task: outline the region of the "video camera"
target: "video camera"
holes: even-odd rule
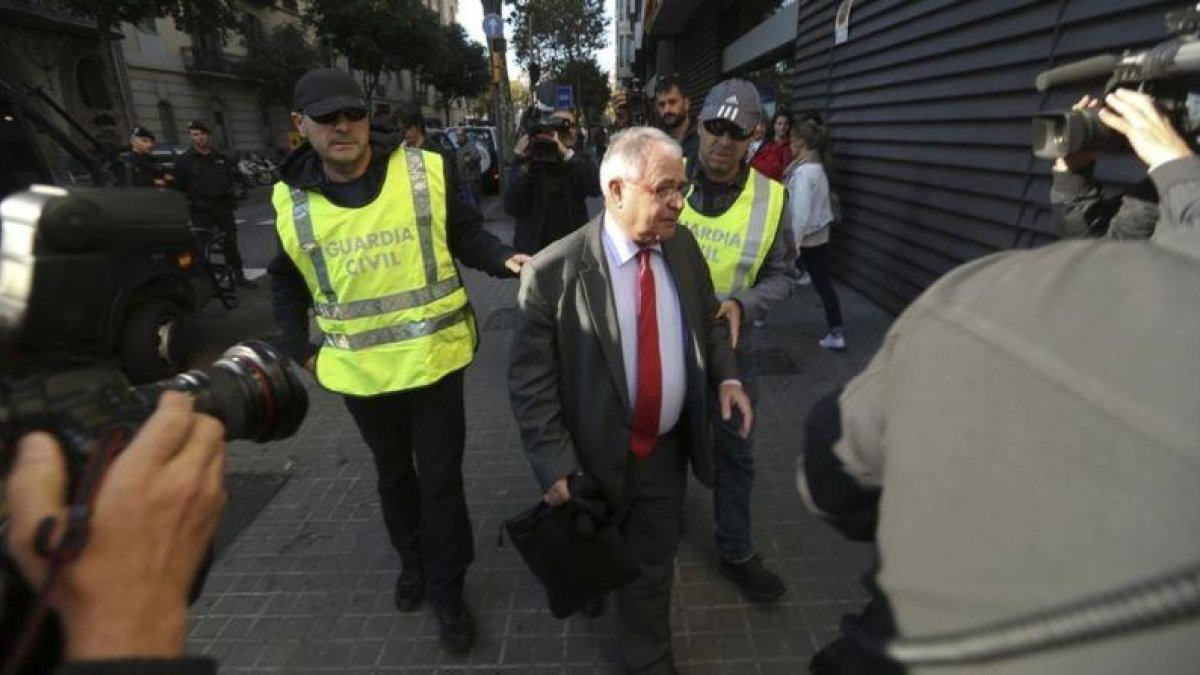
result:
[[[521,118],[521,129],[529,138],[529,148],[528,161],[533,165],[559,164],[562,160],[556,140],[545,138],[549,136],[554,137],[569,130],[569,121],[553,116],[554,108],[552,104],[554,95],[555,87],[553,82],[543,82],[538,87],[529,106],[524,111]]]
[[[227,439],[251,439],[262,443],[294,435],[307,411],[307,393],[286,359],[264,342],[249,342],[232,346],[208,369],[193,370],[169,379],[134,387],[116,366],[99,359],[67,364],[60,350],[44,351],[44,345],[61,346],[63,341],[36,337],[56,324],[53,317],[78,313],[77,304],[91,300],[62,284],[61,269],[69,264],[71,244],[121,234],[130,224],[109,221],[94,202],[59,187],[36,186],[0,202],[0,356],[4,359],[0,374],[0,465],[7,469],[16,440],[29,432],[41,430],[54,434],[64,448],[73,488],[94,452],[97,439],[122,430],[126,441],[155,408],[160,394],[167,389],[190,393],[197,411],[211,415],[224,422]],[[76,345],[78,355],[102,352]],[[87,264],[87,256],[78,253],[79,264]]]
[[[1135,89],[1152,97],[1178,133],[1186,138],[1193,135],[1196,129],[1189,114],[1187,102],[1190,87],[1184,77],[1200,71],[1200,6],[1168,12],[1165,19],[1168,33],[1175,37],[1142,52],[1127,52],[1122,55],[1104,54],[1042,72],[1037,76],[1036,87],[1039,93],[1060,85],[1110,76],[1100,98],[1119,88]],[[1048,112],[1033,118],[1033,153],[1039,157],[1053,159],[1083,151],[1128,149],[1126,138],[1100,122],[1097,109]]]

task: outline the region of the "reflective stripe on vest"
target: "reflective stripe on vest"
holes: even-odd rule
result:
[[[277,215],[277,229],[283,249],[296,265],[314,301],[318,325],[325,336],[316,363],[316,377],[324,387],[343,394],[367,396],[426,386],[471,363],[478,339],[477,327],[448,244],[445,170],[440,156],[415,149],[395,150],[388,159],[387,173],[378,195],[369,203],[357,208],[340,207],[318,191],[293,190],[279,183],[272,197]]]
[[[338,303],[330,281],[328,268],[323,253],[314,236],[307,190],[292,188],[293,217],[300,246],[311,257],[320,290],[326,302],[314,302],[314,309],[320,317],[334,319],[350,319],[388,313],[421,306],[447,296],[462,286],[457,275],[438,283],[432,229],[432,213],[424,160],[420,150],[405,149],[416,217],[417,233],[423,260],[427,287],[398,293],[383,297],[347,303]]]
[[[429,336],[453,325],[467,321],[470,316],[470,310],[466,305],[450,312],[425,320],[387,326],[351,335],[346,334],[326,333],[324,343],[335,348],[353,351]]]
[[[752,168],[740,195],[726,211],[714,216],[707,216],[694,209],[686,199],[678,221],[692,232],[707,260],[716,293],[723,298],[732,293],[752,286],[775,238],[782,215],[785,187]]]

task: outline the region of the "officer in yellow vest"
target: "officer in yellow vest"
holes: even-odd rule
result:
[[[295,87],[292,121],[305,142],[285,159],[273,195],[280,251],[270,266],[273,308],[288,352],[312,371],[322,387],[341,394],[374,458],[384,521],[402,564],[393,599],[400,612],[414,611],[428,595],[434,607],[443,647],[451,653],[466,653],[474,639],[474,622],[462,598],[463,577],[473,557],[472,531],[466,507],[461,469],[465,436],[463,370],[472,360],[478,341],[477,327],[453,259],[496,276],[514,276],[528,257],[516,253],[481,228],[480,213],[462,204],[441,154],[398,147],[398,139],[370,134],[367,102],[355,78],[338,69],[317,69],[302,75]],[[319,347],[309,344],[307,311],[311,306],[324,339]]]
[[[764,114],[756,87],[744,80],[733,79],[720,82],[708,94],[699,117],[699,152],[687,172],[694,185],[678,221],[691,230],[706,257],[716,292],[722,302],[719,316],[729,321],[743,384],[752,401],[758,402],[753,366],[753,323],[764,319],[769,304],[789,297],[792,288],[791,273],[794,254],[784,186],[749,167],[746,160],[752,132]],[[748,599],[755,602],[774,602],[786,592],[784,582],[764,565],[752,542],[750,530],[750,496],[753,479],[753,436],[740,437],[736,419],[722,421],[718,411],[714,415],[714,506],[716,525],[715,542],[720,558],[720,571],[740,587]]]

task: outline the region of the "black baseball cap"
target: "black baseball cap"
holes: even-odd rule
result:
[[[319,116],[345,109],[367,110],[368,105],[362,89],[354,77],[342,70],[334,68],[323,68],[309,71],[299,78],[294,89],[293,110],[301,111],[310,116]]]
[[[145,138],[149,139],[151,141],[156,141],[156,136],[144,127],[139,125],[140,126],[134,126],[131,132],[131,136]]]
[[[209,133],[209,128],[202,120],[193,120],[189,121],[187,127],[189,131],[194,130],[201,131],[205,133]]]

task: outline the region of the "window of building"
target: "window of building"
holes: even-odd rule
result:
[[[107,86],[108,82],[103,61],[98,57],[91,54],[80,59],[76,66],[76,80],[77,90],[82,101],[87,107],[95,109],[107,109],[112,107],[111,99],[109,95]]]
[[[179,138],[173,106],[169,101],[164,100],[160,100],[157,105],[162,134],[164,142],[168,144],[179,144]]]
[[[137,23],[136,28],[143,33],[154,34],[158,33],[157,28],[156,19],[152,17],[148,17]]]

